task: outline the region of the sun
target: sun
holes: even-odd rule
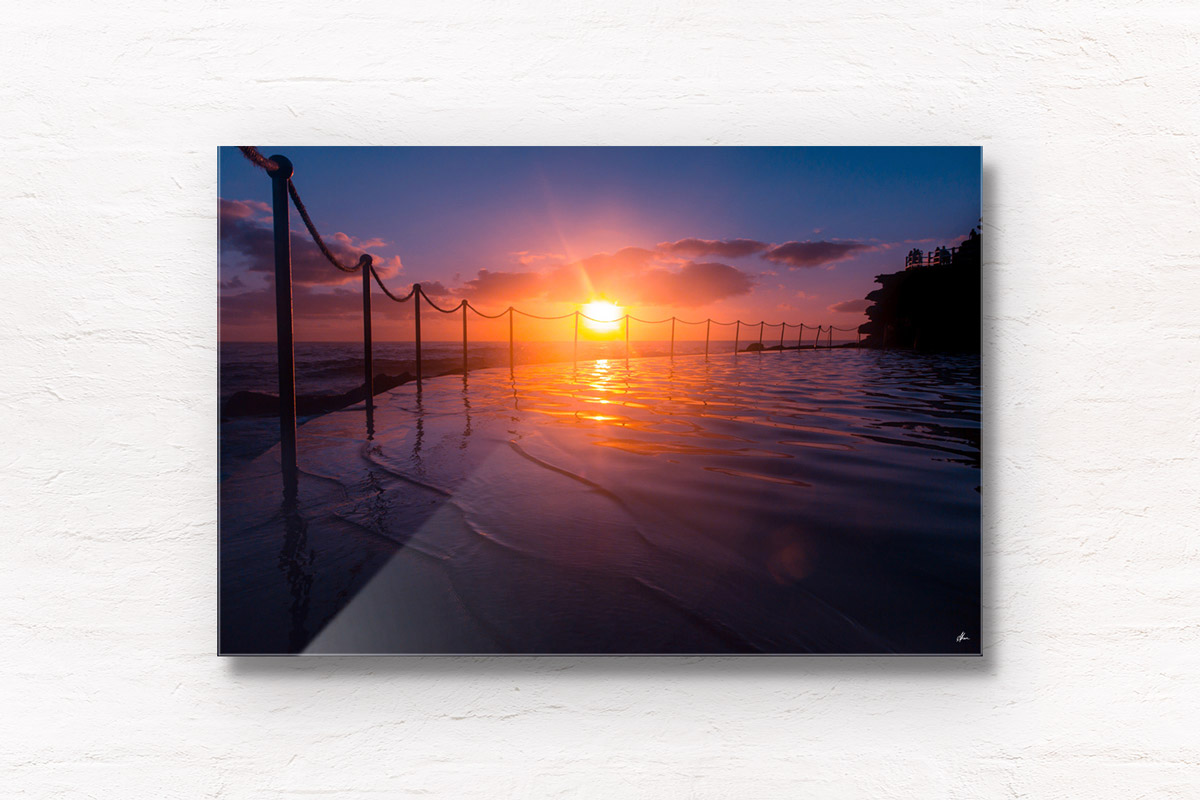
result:
[[[604,300],[594,300],[583,305],[581,311],[584,326],[589,330],[598,334],[612,333],[618,330],[625,311],[617,304]]]

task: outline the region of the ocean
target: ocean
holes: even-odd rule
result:
[[[277,446],[233,466],[221,487],[221,651],[228,653],[978,653],[980,582],[980,358],[844,348],[739,354],[684,355],[704,342],[677,343],[677,356],[527,364],[427,379],[419,391],[410,383],[378,396],[373,430],[368,434],[362,405],[307,420],[299,429],[301,481],[297,504],[282,498]],[[297,347],[299,391],[343,391],[357,380],[352,344]],[[222,393],[244,386],[271,391],[270,344],[222,350]],[[403,370],[412,352],[396,345],[377,348],[377,373]],[[431,362],[462,360],[449,343],[428,346]]]
[[[363,385],[363,347],[361,343],[329,342],[302,342],[294,344],[296,395],[334,396]],[[278,396],[277,348],[273,342],[221,342],[219,349],[219,393],[222,410],[231,395],[243,391]],[[220,458],[222,479],[280,441],[277,417],[229,417],[222,413]],[[412,342],[374,342],[372,363],[374,375],[416,374],[415,347]],[[462,342],[426,341],[422,348],[423,375],[427,377],[462,371]],[[572,361],[575,352],[573,342],[515,342],[514,362],[520,364]],[[470,341],[467,366],[472,370],[509,365],[508,341]],[[578,358],[583,361],[625,358],[625,344],[622,340],[579,341]],[[669,355],[671,341],[631,341],[630,358],[650,358]],[[704,341],[676,341],[676,354],[704,354]],[[713,340],[708,345],[712,354],[733,352],[735,340]],[[745,328],[746,336],[739,342],[740,349],[759,339],[757,329]],[[804,333],[804,347],[812,347],[816,335],[811,329]],[[854,341],[835,333],[834,346]],[[786,346],[796,346],[797,340],[789,337]],[[301,426],[313,417],[299,416]],[[764,341],[765,345],[779,344],[768,337]],[[822,337],[820,346],[825,347],[828,340]]]

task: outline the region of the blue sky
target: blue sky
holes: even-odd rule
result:
[[[319,228],[348,258],[370,251],[396,290],[418,281],[452,303],[464,296],[485,310],[515,305],[539,313],[563,313],[599,297],[641,314],[852,325],[862,321],[861,306],[876,273],[898,271],[909,248],[957,243],[980,218],[980,148],[958,148],[298,148],[262,146],[263,154],[281,153],[295,162],[295,183]],[[222,200],[222,336],[227,339],[270,339],[269,260],[261,245],[271,188],[269,178],[230,147],[220,149],[220,193]],[[299,220],[293,215],[297,269],[297,335],[314,339],[355,339],[353,294],[358,286],[330,266],[327,273],[306,252]]]

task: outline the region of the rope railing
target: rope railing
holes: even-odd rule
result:
[[[402,303],[407,301],[412,298],[416,290],[416,285],[414,285],[405,296],[399,297],[392,293],[386,286],[372,265],[370,269],[371,274],[374,278],[376,283],[388,298],[398,303]]]
[[[675,358],[675,325],[705,325],[705,356],[709,356],[712,325],[735,327],[733,354],[739,353],[742,327],[759,329],[758,345],[761,352],[765,327],[780,327],[779,351],[785,350],[784,340],[788,327],[799,329],[795,350],[803,350],[805,327],[815,331],[810,349],[820,348],[823,336],[828,348],[833,348],[833,331],[849,332],[859,329],[819,325],[814,329],[804,323],[766,322],[749,323],[739,319],[726,322],[710,319],[686,320],[673,316],[657,320],[648,320],[626,313],[615,319],[596,318],[577,310],[559,315],[538,315],[510,306],[497,314],[486,314],[463,297],[454,307],[445,308],[439,305],[415,282],[402,297],[390,290],[379,273],[370,254],[362,252],[356,264],[347,265],[326,245],[310,216],[292,179],[294,169],[290,160],[278,154],[267,159],[256,147],[238,147],[244,157],[269,175],[272,181],[272,193],[277,335],[280,397],[281,459],[286,495],[295,496],[298,484],[294,356],[290,249],[289,200],[298,212],[312,240],[327,261],[343,273],[362,273],[364,341],[364,382],[368,437],[373,437],[373,369],[371,323],[371,279],[387,298],[399,304],[414,300],[414,337],[417,392],[422,389],[422,352],[421,300],[443,315],[462,311],[462,359],[464,376],[468,370],[468,310],[484,319],[493,320],[508,316],[509,371],[514,370],[514,319],[516,315],[541,321],[556,321],[574,317],[574,361],[578,361],[579,323],[581,319],[604,325],[623,323],[627,360],[630,352],[630,322],[651,325],[671,323],[670,358]]]
[[[354,273],[363,268],[372,268],[372,257],[364,252],[354,266],[344,264],[327,246],[314,224],[290,176],[286,179],[288,193],[307,230],[323,256],[336,268],[347,273]],[[243,155],[252,163],[270,174],[275,173],[280,169],[280,164],[275,160],[266,158],[254,147],[238,147]]]
[[[670,356],[674,357],[675,324],[706,325],[705,355],[710,355],[711,325],[735,326],[737,330],[733,353],[739,353],[741,328],[759,328],[758,344],[763,344],[763,329],[780,327],[780,338],[776,350],[790,349],[784,345],[787,328],[798,328],[799,332],[795,349],[822,347],[823,339],[826,347],[833,347],[832,335],[834,331],[857,331],[856,327],[841,328],[830,325],[809,326],[804,323],[766,322],[751,323],[740,320],[724,322],[712,319],[688,320],[673,316],[655,320],[644,319],[627,313],[612,319],[594,317],[577,310],[558,315],[540,315],[510,306],[494,314],[485,313],[464,298],[452,307],[443,307],[433,300],[419,283],[414,283],[405,295],[398,296],[388,289],[372,266],[370,271],[378,285],[389,298],[402,304],[414,298],[419,298],[414,307],[414,319],[416,332],[415,355],[418,380],[420,379],[423,364],[420,334],[420,310],[422,303],[443,314],[463,313],[463,360],[465,373],[467,360],[466,314],[468,310],[482,319],[493,320],[509,317],[509,333],[510,369],[514,367],[513,319],[516,315],[540,321],[556,321],[575,318],[574,343],[577,362],[579,320],[608,325],[624,325],[627,359],[629,355],[630,323],[653,325],[671,323]],[[813,333],[813,341],[807,346],[803,341],[806,328]]]
[[[554,316],[549,316],[537,315],[514,308],[514,312],[526,317],[544,321],[554,321],[567,318],[573,316],[575,312],[569,312],[566,314]]]
[[[497,314],[491,315],[483,313],[473,306],[468,303],[468,307],[472,312],[481,317],[487,319],[497,319],[510,313],[513,309],[510,307]]]
[[[441,313],[448,314],[453,313],[460,310],[466,302],[466,300],[461,300],[458,304],[451,308],[442,308],[435,303],[422,291],[422,296],[429,305],[435,310]]]

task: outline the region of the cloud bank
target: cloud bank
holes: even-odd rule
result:
[[[846,260],[859,253],[874,250],[874,246],[854,241],[791,241],[773,246],[763,254],[763,258],[769,261],[785,265],[791,268],[811,268],[829,265]]]
[[[465,282],[454,290],[455,294],[480,303],[512,303],[520,300],[537,299],[555,302],[582,302],[592,297],[603,297],[624,304],[640,304],[670,307],[695,307],[719,300],[749,293],[754,285],[753,275],[724,263],[686,261],[681,264],[660,261],[658,252],[630,246],[612,253],[600,253],[572,262],[562,263],[543,271],[495,271],[481,268],[474,278]]]
[[[734,258],[746,256],[766,250],[770,245],[760,241],[749,239],[714,240],[694,238],[686,238],[672,242],[663,242],[656,245],[660,251],[690,257],[700,257],[708,255],[713,255],[726,258]]]
[[[870,301],[863,299],[853,299],[832,304],[827,308],[831,311],[845,313],[860,313],[864,311],[871,305]]]
[[[219,212],[220,244],[222,255],[245,267],[248,272],[274,274],[273,233],[270,222],[270,209],[265,203],[221,198]],[[292,230],[290,234],[293,283],[298,286],[336,286],[359,280],[359,275],[342,272],[328,263],[306,231]],[[376,238],[357,240],[342,232],[337,232],[326,238],[327,247],[344,263],[354,264],[364,252],[387,245],[383,240]],[[402,267],[399,257],[376,258],[375,266],[381,277],[395,276]]]

